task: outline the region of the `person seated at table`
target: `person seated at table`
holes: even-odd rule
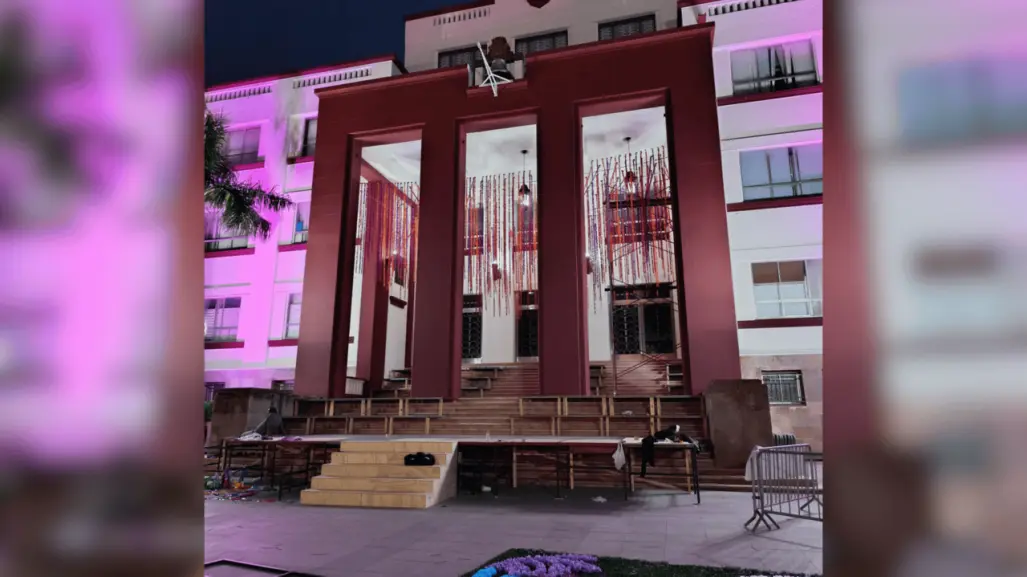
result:
[[[273,406],[269,408],[267,418],[253,431],[263,438],[278,436],[284,436],[286,432],[284,426],[283,420],[276,407]]]

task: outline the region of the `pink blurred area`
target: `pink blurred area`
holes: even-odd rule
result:
[[[80,3],[14,0],[0,4],[0,61],[4,76],[0,110],[0,265],[5,269],[0,287],[0,503],[3,521],[0,545],[0,574],[35,575],[194,574],[202,563],[202,496],[193,490],[200,457],[200,389],[182,384],[201,381],[202,252],[193,241],[202,237],[202,189],[200,138],[202,66],[200,2],[160,1],[142,3],[114,0]],[[78,533],[75,544],[65,540],[73,526]]]
[[[835,485],[827,487],[836,506],[824,529],[838,555],[826,561],[828,575],[886,571],[898,575],[1003,575],[1027,564],[1027,495],[1021,489],[1027,480],[1027,309],[1022,302],[1027,290],[1027,227],[1023,218],[1027,199],[1022,193],[1027,169],[1027,38],[1022,33],[1027,4],[1011,1],[984,2],[864,0],[834,3],[827,23],[828,55],[840,64],[825,90],[825,295],[825,448]]]

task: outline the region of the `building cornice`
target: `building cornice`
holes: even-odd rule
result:
[[[211,86],[205,89],[205,94],[231,89],[238,89],[248,87],[258,87],[263,84],[268,84],[280,80],[295,78],[361,67],[384,62],[391,62],[397,66],[402,74],[407,74],[406,69],[395,55],[384,55],[371,58],[302,70],[287,73],[254,78]]]

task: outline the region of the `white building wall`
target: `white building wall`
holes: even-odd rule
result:
[[[226,257],[211,252],[205,260],[205,298],[242,297],[237,338],[245,343],[242,348],[207,349],[205,353],[206,377],[207,382],[223,382],[230,387],[269,387],[272,380],[293,379],[296,354],[296,346],[269,346],[269,342],[284,338],[289,294],[302,292],[305,250],[282,251],[279,246],[291,243],[295,222],[295,210],[291,208],[276,215],[267,215],[273,229],[269,240],[251,239],[252,254]],[[226,116],[228,130],[259,126],[261,130],[258,153],[263,159],[263,167],[240,171],[241,178],[287,194],[296,203],[309,201],[313,162],[288,164],[289,159],[298,155],[303,141],[305,120],[316,116],[318,104],[314,89],[390,76],[401,72],[393,60],[381,61],[321,70],[298,76],[254,81],[208,90],[205,96],[208,110]],[[355,347],[351,347],[351,365],[355,359]]]

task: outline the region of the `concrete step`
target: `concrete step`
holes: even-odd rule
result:
[[[404,459],[407,453],[397,452],[380,453],[358,452],[337,452],[332,454],[331,463],[336,465],[353,464],[375,464],[404,465]],[[431,453],[435,458],[436,464],[443,465],[447,463],[450,455],[446,453]]]
[[[441,479],[441,467],[437,466],[432,467],[376,464],[324,464],[321,471],[323,476],[336,477],[385,478],[400,479]]]
[[[428,494],[416,493],[381,493],[358,491],[346,491],[307,489],[301,492],[300,503],[306,505],[387,508],[399,508],[422,509],[427,508],[431,502],[431,498]]]
[[[378,492],[385,493],[408,493],[429,494],[433,491],[435,481],[431,479],[413,479],[333,477],[323,475],[312,478],[311,488],[320,490],[341,491]]]

